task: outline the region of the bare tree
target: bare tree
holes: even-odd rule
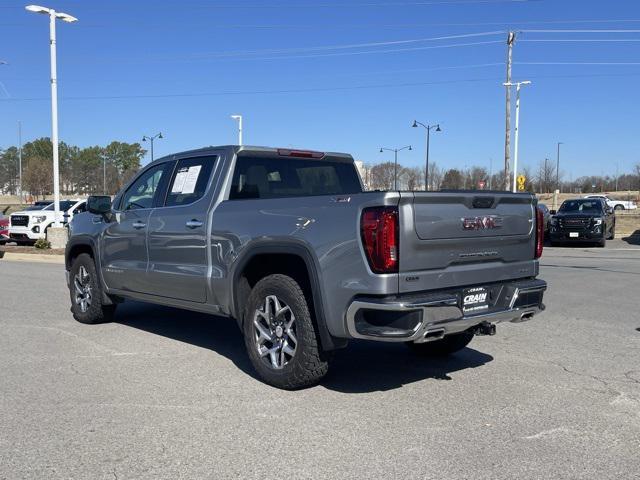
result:
[[[441,189],[459,189],[463,188],[464,184],[464,179],[463,174],[460,170],[456,169],[450,169],[445,172],[443,178],[441,185]]]
[[[411,191],[424,190],[424,185],[423,181],[424,177],[424,169],[419,167],[414,167],[412,168],[403,168],[403,175],[406,182],[407,189]]]
[[[395,166],[393,162],[387,162],[379,164],[373,166],[370,171],[370,183],[371,189],[380,190],[392,190],[394,187],[394,178]]]

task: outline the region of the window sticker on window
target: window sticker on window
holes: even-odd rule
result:
[[[201,169],[201,165],[194,166],[180,168],[177,173],[171,191],[172,194],[190,194],[194,193],[199,174]]]

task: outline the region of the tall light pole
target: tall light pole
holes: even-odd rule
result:
[[[398,152],[406,149],[411,150],[413,150],[412,149],[411,145],[410,145],[400,148],[393,148],[381,147],[380,150],[380,154],[384,151],[393,151],[394,153],[394,190],[397,190],[397,180]]]
[[[426,158],[425,181],[425,191],[429,190],[429,182],[428,184],[429,176],[429,154],[430,136],[430,132],[433,127],[437,133],[442,131],[439,124],[431,125],[426,125],[416,120],[414,120],[412,127],[416,128],[421,125],[426,131]]]
[[[164,138],[161,132],[159,132],[159,133],[153,136],[151,136],[143,135],[142,141],[144,142],[146,141],[150,141],[150,146],[151,146],[150,150],[151,156],[151,162],[155,161],[154,160],[154,140],[157,139],[162,139]]]
[[[231,118],[238,121],[238,145],[241,146],[243,145],[243,119],[242,115],[231,115],[230,118]]]
[[[22,191],[22,134],[21,121],[18,121],[18,142],[19,146],[18,151],[19,176],[19,194],[20,202],[22,203],[23,194]]]
[[[560,153],[560,145],[564,144],[562,143],[564,142],[557,142],[557,152],[556,173],[556,188],[560,191],[559,173]]]
[[[530,85],[532,81],[524,81],[520,82],[507,82],[503,83],[504,86],[509,87],[516,86],[516,111],[514,143],[514,154],[513,173],[512,192],[517,192],[517,186],[516,182],[517,176],[518,157],[519,135],[519,120],[520,98],[520,90],[522,85]]]
[[[53,158],[54,210],[54,227],[60,227],[60,208],[59,163],[58,138],[58,117],[57,94],[57,72],[56,49],[56,18],[68,23],[76,22],[77,18],[65,13],[57,12],[53,9],[48,8],[36,5],[29,5],[24,8],[30,12],[48,15],[50,20],[50,44],[51,76],[50,74],[51,88],[52,140]]]

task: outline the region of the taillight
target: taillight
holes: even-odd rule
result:
[[[539,258],[542,256],[544,241],[544,216],[542,211],[540,208],[536,208],[536,230],[535,253],[535,259]]]
[[[396,207],[372,207],[363,209],[361,220],[361,235],[363,244],[371,270],[375,273],[398,273],[399,251],[399,230],[398,211]]]

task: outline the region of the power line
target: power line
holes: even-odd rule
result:
[[[521,42],[544,43],[557,43],[561,42],[568,43],[628,43],[639,42],[640,39],[604,39],[599,39],[524,39],[520,40]]]
[[[286,53],[299,53],[323,51],[347,49],[365,48],[374,47],[411,44],[416,43],[457,39],[498,35],[505,33],[501,31],[489,31],[487,32],[467,33],[415,39],[398,40],[379,42],[372,42],[352,44],[344,44],[309,47],[303,47],[280,49],[264,49],[239,51],[217,52],[201,52],[188,56],[197,58],[202,57],[221,57],[241,55],[275,54]]]
[[[526,30],[521,30],[522,33],[639,33],[640,29],[528,29]]]

